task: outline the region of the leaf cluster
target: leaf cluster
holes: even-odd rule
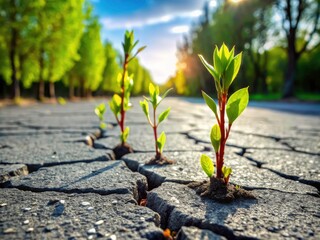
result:
[[[123,92],[124,90],[124,96],[123,100],[122,97],[118,94],[114,94],[109,104],[111,110],[117,119],[119,119],[119,114],[120,116],[122,108],[121,110],[122,100],[123,102],[123,111],[125,111],[129,110],[132,106],[132,104],[130,102],[130,97],[134,82],[133,81],[133,77],[132,75],[128,76],[127,72],[125,72],[124,81]],[[120,89],[121,87],[121,83],[122,77],[123,77],[121,73],[119,73],[118,78],[118,83]]]
[[[124,41],[122,44],[125,55],[130,56],[129,60],[128,58],[128,62],[129,62],[134,58],[142,51],[147,47],[145,46],[143,46],[138,49],[132,56],[132,52],[135,47],[136,47],[139,42],[139,40],[134,41],[134,33],[135,32],[126,30],[124,37]]]

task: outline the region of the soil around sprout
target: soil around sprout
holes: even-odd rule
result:
[[[117,145],[113,150],[113,151],[115,155],[116,159],[121,159],[121,157],[127,154],[135,152],[134,151],[133,149],[128,143],[122,144],[121,143]]]
[[[169,159],[162,154],[159,156],[155,155],[155,156],[145,163],[145,165],[162,165],[173,164],[174,162],[174,161]]]
[[[197,194],[198,194],[202,197],[206,197],[217,201],[221,203],[229,203],[237,199],[256,199],[256,198],[252,192],[241,188],[229,183],[226,185],[223,180],[224,179],[219,179],[211,176],[210,181],[196,182],[192,182],[188,184],[188,188],[189,187],[195,190]]]

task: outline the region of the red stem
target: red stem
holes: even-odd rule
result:
[[[218,155],[217,162],[217,168],[216,177],[219,178],[223,178],[222,169],[224,161],[224,153],[226,140],[225,123],[225,109],[227,97],[227,94],[222,92],[221,99],[219,99],[220,113],[220,122],[219,124],[221,136],[220,144],[220,148],[218,153],[216,154]]]
[[[125,123],[124,125],[125,117],[124,103],[125,93],[125,74],[127,70],[128,60],[129,55],[127,54],[125,54],[125,57],[123,65],[123,71],[121,85],[121,110],[120,115],[121,113],[121,118],[119,123],[121,131],[121,133],[123,133],[125,128]],[[124,143],[126,142],[122,141],[122,145],[126,144]]]
[[[153,128],[155,141],[156,157],[159,157],[160,155],[157,143],[157,131],[156,116],[156,108],[154,108],[153,116],[154,120]]]

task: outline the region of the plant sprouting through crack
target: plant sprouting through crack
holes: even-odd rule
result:
[[[125,116],[126,112],[131,108],[130,97],[131,91],[133,87],[133,76],[129,76],[127,68],[129,63],[133,59],[142,51],[146,48],[146,46],[140,47],[133,55],[133,50],[137,45],[139,41],[134,41],[134,31],[126,31],[124,37],[124,42],[122,43],[124,55],[122,66],[122,73],[119,74],[118,78],[118,82],[120,90],[118,94],[114,94],[111,101],[109,102],[110,108],[113,113],[120,128],[121,132],[120,137],[121,141],[121,145],[124,146],[127,140],[129,133],[129,127],[125,127]]]
[[[168,116],[171,108],[169,107],[158,116],[158,123],[156,113],[157,108],[162,101],[168,94],[172,89],[167,90],[162,96],[160,96],[159,87],[155,86],[151,83],[149,85],[149,92],[150,98],[144,97],[145,99],[142,101],[140,101],[140,105],[147,118],[148,122],[152,128],[153,129],[155,144],[155,149],[156,153],[154,161],[159,163],[160,161],[163,165],[164,162],[169,163],[169,161],[163,157],[162,153],[163,153],[164,146],[166,141],[166,136],[164,132],[161,133],[159,137],[158,136],[157,129],[160,123],[164,121]],[[149,113],[149,104],[150,102],[153,109],[153,117],[151,120]]]
[[[97,116],[98,116],[100,124],[99,123],[99,127],[101,130],[102,132],[106,127],[106,123],[104,121],[104,116],[106,109],[106,105],[103,103],[102,103],[97,106],[96,106],[94,111]]]
[[[211,65],[200,55],[199,56],[203,64],[214,78],[215,87],[217,92],[218,104],[218,108],[214,100],[203,91],[202,94],[205,101],[214,114],[218,124],[214,124],[211,130],[210,135],[211,142],[215,152],[216,160],[216,179],[223,179],[224,183],[227,184],[232,170],[230,167],[224,166],[224,155],[226,142],[229,136],[230,130],[234,122],[245,109],[248,103],[249,99],[248,87],[239,90],[235,92],[228,98],[228,91],[230,86],[236,77],[239,71],[241,63],[242,53],[234,56],[234,46],[230,52],[228,48],[224,43],[220,48],[216,47],[213,54],[213,66]],[[209,178],[213,178],[214,168],[213,162],[207,155],[203,154],[200,160],[202,168]],[[228,119],[226,119],[225,112],[227,115]]]

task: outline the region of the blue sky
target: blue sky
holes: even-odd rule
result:
[[[112,42],[115,48],[121,50],[121,43],[123,40],[123,34],[126,29],[134,29],[136,38],[140,41],[140,46],[147,45],[147,49],[140,54],[139,58],[142,64],[149,69],[156,83],[164,83],[171,76],[175,73],[176,63],[176,50],[177,42],[181,41],[183,34],[188,32],[192,23],[197,22],[202,13],[203,7],[206,1],[209,1],[211,7],[215,6],[215,0],[123,0],[90,0],[95,8],[94,13],[99,16],[102,26],[102,36],[104,40],[108,40]]]

